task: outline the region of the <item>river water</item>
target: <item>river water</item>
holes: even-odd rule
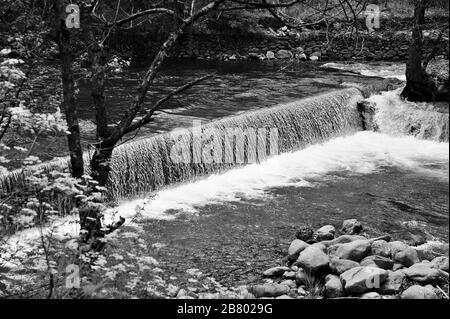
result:
[[[398,98],[398,91],[372,97],[377,104],[377,118],[380,132],[359,132],[271,158],[261,163],[238,168],[191,182],[162,189],[152,198],[131,199],[121,202],[114,210],[136,223],[145,231],[138,234],[147,247],[164,246],[156,255],[165,277],[175,276],[182,280],[187,269],[196,268],[225,284],[233,285],[258,281],[262,270],[275,265],[285,254],[298,226],[309,225],[316,227],[333,223],[338,229],[344,219],[357,218],[371,235],[390,233],[394,239],[438,241],[448,242],[449,216],[449,145],[438,141],[441,129],[427,129],[411,136],[411,130],[406,129],[411,118],[429,128],[441,127],[443,117],[427,108],[422,107],[406,116],[399,116],[397,109],[406,105]],[[219,75],[168,104],[171,114],[160,114],[150,126],[140,132],[140,137],[192,125],[192,119],[210,120],[293,100],[342,87],[351,83],[370,83],[372,79],[348,71],[361,71],[367,75],[376,75],[401,77],[402,67],[398,65],[331,66],[339,68],[332,69],[314,64],[287,65],[239,62],[233,63],[190,62],[168,64],[164,72],[164,78],[159,82],[148,101],[149,105],[162,94],[186,81],[213,71]],[[142,68],[127,70],[126,76],[110,80],[108,105],[114,120],[122,112]],[[83,107],[82,117],[86,121],[92,119],[87,90],[82,87],[81,100]]]
[[[157,256],[169,275],[177,275],[192,267],[214,274],[218,279],[228,283],[248,283],[259,278],[257,274],[283,257],[297,227],[303,225],[320,226],[333,223],[338,229],[344,219],[355,218],[361,221],[370,235],[389,234],[396,239],[438,241],[448,242],[449,216],[449,145],[439,141],[442,123],[446,121],[448,131],[448,114],[437,113],[422,105],[415,110],[399,99],[398,91],[378,95],[371,98],[377,105],[377,121],[381,132],[360,132],[350,136],[341,137],[297,151],[279,155],[262,163],[235,169],[194,182],[179,185],[159,191],[153,199],[139,199],[122,202],[117,208],[120,215],[132,217],[139,208],[146,243],[167,245]],[[286,96],[280,99],[298,98],[305,94],[302,89],[318,92],[331,89],[356,79],[345,71],[347,66],[338,65],[339,71],[331,72],[327,67],[304,72],[308,80],[298,79],[295,74],[279,77],[277,89],[264,91],[257,97],[243,99],[251,108],[261,107],[267,96]],[[401,65],[366,65],[362,68],[352,65],[350,71],[359,70],[366,74],[402,78]],[[409,128],[411,119],[427,128],[411,137]],[[398,109],[409,110],[404,116],[399,115]],[[267,83],[268,78],[261,82],[253,78],[252,83]],[[311,81],[322,76],[320,84]],[[277,102],[269,99],[267,103]],[[273,80],[272,74],[266,75]]]

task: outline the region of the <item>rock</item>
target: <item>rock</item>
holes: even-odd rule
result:
[[[290,51],[286,50],[280,50],[278,51],[277,51],[275,55],[277,59],[289,59],[293,57],[292,53]]]
[[[310,55],[309,59],[312,61],[316,61],[320,60],[322,55],[321,52],[317,51],[315,52],[314,52]]]
[[[431,261],[431,267],[437,269],[439,269],[446,272],[449,272],[449,258],[445,256],[439,256],[441,257],[437,257]]]
[[[250,52],[248,55],[249,59],[254,60],[258,60],[260,59],[260,55],[259,54],[254,52]]]
[[[272,51],[267,51],[266,56],[266,58],[270,60],[275,59],[275,53]]]
[[[383,240],[376,240],[378,241],[374,241],[371,245],[371,254],[374,255],[383,256],[381,257],[391,258],[391,251],[389,243]]]
[[[404,265],[403,265],[399,263],[394,263],[392,270],[394,271],[399,270],[405,268]]]
[[[325,277],[325,293],[326,297],[331,298],[335,298],[344,296],[344,290],[341,281],[339,277],[335,275],[330,274]]]
[[[420,262],[417,251],[413,248],[409,247],[394,254],[393,253],[393,257],[394,261],[402,264],[407,267],[409,267],[416,263]]]
[[[295,239],[290,245],[288,249],[288,252],[289,260],[296,260],[298,257],[301,251],[302,251],[310,245],[308,244],[302,240],[298,239]]]
[[[289,272],[285,272],[283,275],[283,278],[290,279],[295,279],[296,273],[295,271],[287,271]]]
[[[361,223],[355,219],[349,219],[344,221],[340,231],[343,235],[344,234],[352,235],[361,233],[363,231],[363,227]]]
[[[448,256],[449,254],[449,243],[444,243],[430,242],[413,248],[417,251],[420,260],[428,260],[430,261],[437,257],[442,256]]]
[[[394,241],[388,243],[390,248],[391,254],[391,256],[395,256],[395,254],[404,250],[408,249],[409,247],[408,245],[400,241]]]
[[[328,247],[331,246],[339,244],[347,243],[352,242],[358,240],[367,240],[365,237],[357,235],[342,235],[334,239],[326,241],[323,241],[320,243]]]
[[[336,252],[336,256],[342,259],[347,259],[359,262],[370,253],[371,245],[370,240],[356,240],[349,243],[342,244],[337,248]]]
[[[375,255],[376,256],[368,256],[361,261],[360,264],[362,266],[369,266],[374,265],[379,268],[387,270],[393,269],[391,268],[394,267],[394,262],[388,258]]]
[[[375,120],[376,107],[376,103],[369,101],[365,100],[357,103],[357,107],[358,111],[362,118],[363,122],[363,129],[365,130],[372,131],[376,131],[380,130]]]
[[[308,294],[307,293],[307,292],[303,287],[299,287],[297,291],[298,294],[303,296],[304,295]]]
[[[295,52],[293,53],[300,54],[304,53],[304,49],[300,46],[298,47],[293,50]]]
[[[285,272],[290,271],[290,268],[288,267],[282,266],[279,266],[271,268],[263,272],[263,275],[266,277],[278,277],[282,276]]]
[[[308,59],[306,54],[304,53],[299,53],[301,54],[296,54],[296,57],[298,60],[305,61]]]
[[[378,291],[383,294],[396,294],[400,292],[404,279],[405,281],[406,275],[402,272],[404,271],[388,271],[388,276],[385,282],[383,283]]]
[[[265,297],[277,297],[282,295],[286,295],[289,291],[290,289],[288,286],[279,284],[271,283],[267,283],[269,284],[258,285],[250,287],[249,291],[256,297],[258,298]]]
[[[296,233],[296,238],[301,240],[305,242],[307,242],[313,239],[313,235],[314,233],[313,229],[307,226],[303,226],[299,228]]]
[[[351,260],[335,258],[331,258],[329,265],[330,268],[333,273],[339,275],[350,269],[361,266],[360,265],[360,264],[356,262]]]
[[[317,241],[329,240],[334,239],[335,233],[336,231],[334,226],[330,225],[327,225],[320,228],[315,232],[314,237]]]
[[[228,58],[230,61],[236,61],[237,60],[237,56],[234,54],[232,55]]]
[[[449,274],[446,272],[439,269],[431,268],[432,263],[417,263],[406,269],[401,270],[408,278],[421,284],[437,283],[448,280]]]
[[[346,294],[361,294],[371,290],[380,288],[387,278],[388,272],[382,269],[373,267],[357,267],[349,270],[341,274],[340,278],[344,286],[344,290]]]
[[[362,299],[381,299],[381,296],[376,292],[368,292],[363,294],[359,297]]]
[[[324,271],[328,268],[329,260],[328,255],[319,247],[321,246],[311,245],[302,251],[299,256],[297,260],[297,264],[305,269],[305,270],[310,271],[313,273]]]
[[[288,295],[283,295],[275,298],[276,299],[296,299]]]
[[[438,94],[442,96],[440,96],[440,100],[448,101],[449,93],[449,59],[434,57],[428,65],[427,70],[430,75],[432,80],[433,80],[435,85],[438,89]]]
[[[419,285],[413,285],[404,291],[401,295],[401,299],[439,299],[433,288],[431,290],[429,286],[423,287]]]
[[[296,282],[293,280],[285,280],[279,283],[282,285],[285,285],[292,289],[297,288]]]

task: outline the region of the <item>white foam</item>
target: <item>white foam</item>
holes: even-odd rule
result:
[[[369,174],[388,166],[394,166],[448,181],[448,170],[449,154],[448,143],[441,143],[416,139],[412,137],[394,137],[383,134],[371,132],[361,132],[352,136],[337,138],[324,144],[318,144],[296,152],[279,155],[262,163],[231,170],[220,175],[212,175],[202,180],[162,190],[144,208],[142,214],[143,218],[170,219],[176,218],[172,210],[196,213],[200,207],[214,203],[239,201],[243,199],[258,198],[267,196],[267,191],[272,188],[289,186],[300,187],[314,187],[317,180],[330,178],[329,174],[335,172],[346,172],[350,174]],[[142,205],[143,200],[135,200],[122,203],[118,208],[119,214],[128,217],[134,214],[138,205]],[[430,169],[430,165],[436,165],[440,168]]]
[[[406,82],[405,68],[405,64],[373,64],[351,63],[327,63],[321,66],[324,67],[351,71],[359,73],[365,76],[374,76],[386,78],[396,78]]]
[[[126,201],[110,211],[127,218],[127,225],[136,214],[136,207],[140,207],[140,218],[172,220],[178,216],[173,211],[195,214],[203,206],[214,203],[239,201],[243,199],[254,199],[269,196],[268,190],[275,187],[316,187],[317,183],[334,177],[330,173],[338,172],[352,174],[370,174],[391,165],[448,182],[449,152],[449,144],[417,139],[411,136],[395,137],[373,132],[360,132],[351,136],[337,138],[323,144],[317,144],[300,151],[279,155],[262,163],[231,170],[219,175],[213,175],[202,180],[161,190],[152,201],[143,199]],[[16,233],[7,242],[7,251],[23,252],[32,251],[39,245],[40,229],[34,228]],[[76,215],[56,220],[52,226],[44,229],[45,234],[51,232],[56,238],[65,239],[75,238],[80,233]],[[106,216],[109,221],[112,216]]]
[[[438,141],[448,139],[449,122],[449,118],[448,114],[436,111],[434,105],[427,103],[416,103],[405,101],[400,98],[400,94],[403,88],[392,91],[384,92],[378,95],[371,96],[368,100],[372,102],[376,105],[375,121],[381,132],[396,136],[407,135],[412,135],[418,138]]]

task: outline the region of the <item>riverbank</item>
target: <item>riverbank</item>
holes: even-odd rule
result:
[[[362,21],[358,21],[358,30],[350,32],[344,29],[339,29],[339,23],[335,23],[328,27],[321,25],[312,29],[303,28],[299,31],[281,25],[262,23],[256,31],[233,29],[221,31],[203,28],[189,32],[183,35],[174,50],[169,53],[171,57],[221,61],[252,60],[282,60],[295,59],[299,60],[348,61],[366,62],[373,61],[406,61],[411,40],[411,23],[409,19],[403,18],[396,21],[394,17],[390,17],[381,21],[381,28],[370,34]],[[151,57],[157,52],[163,40],[157,37],[153,33],[144,31],[131,34],[121,31],[111,37],[121,39],[119,48],[111,47],[117,50],[125,50],[139,58],[146,58]],[[437,16],[429,19],[423,27],[424,33],[424,50],[427,54],[432,51],[440,31],[440,26],[446,23],[447,17]],[[437,54],[448,60],[449,46],[448,33],[438,45]]]

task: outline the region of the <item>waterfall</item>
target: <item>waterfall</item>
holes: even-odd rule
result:
[[[244,113],[214,121],[202,126],[197,132],[195,127],[159,135],[124,145],[115,149],[111,163],[110,190],[114,199],[119,199],[141,195],[170,184],[187,181],[213,173],[217,173],[232,167],[261,161],[269,156],[300,149],[312,144],[324,141],[333,137],[361,130],[361,120],[355,104],[363,98],[360,91],[353,88],[328,93],[289,103]],[[204,156],[204,151],[212,149],[214,154],[207,154],[207,160],[196,158],[196,147]],[[181,149],[185,151],[182,155],[174,154],[174,149]],[[227,138],[232,131],[233,138]],[[202,136],[199,142],[198,134]]]
[[[442,142],[449,142],[449,121],[448,104],[439,108],[439,104],[423,103],[416,103],[405,101],[400,98],[400,93],[402,88],[392,91],[384,92],[381,94],[372,96],[367,100],[375,105],[375,112],[374,121],[380,132],[395,136],[402,135],[411,135],[417,138]]]
[[[204,125],[174,131],[127,143],[115,148],[111,161],[110,181],[108,187],[111,199],[116,200],[144,195],[167,185],[188,181],[237,166],[260,162],[270,156],[300,149],[312,144],[325,141],[334,137],[355,132],[362,129],[361,118],[357,110],[357,103],[363,99],[361,92],[353,87],[263,109],[252,111],[210,122]],[[22,182],[28,173],[16,171],[0,177],[0,191],[9,192]],[[67,158],[40,165],[45,170],[51,170],[67,166]]]

